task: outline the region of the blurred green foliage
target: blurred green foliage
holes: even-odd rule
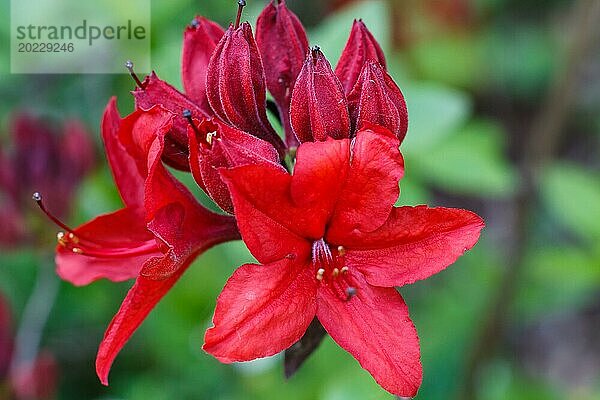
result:
[[[504,210],[522,187],[517,158],[526,133],[525,121],[530,121],[565,56],[561,17],[572,2],[488,0],[468,1],[474,21],[451,27],[424,12],[414,1],[403,4],[408,15],[420,14],[411,20],[437,27],[434,33],[415,37],[393,50],[394,20],[389,8],[391,1],[372,0],[354,3],[328,16],[311,15],[306,18],[322,21],[310,29],[311,43],[320,45],[333,65],[339,56],[354,18],[362,18],[387,51],[391,72],[403,90],[408,104],[410,127],[403,149],[407,170],[398,204],[448,205],[476,209],[488,219],[488,227],[476,248],[447,270],[429,280],[402,288],[421,338],[424,381],[418,399],[460,399],[469,357],[505,271],[504,244],[514,233]],[[113,366],[110,388],[101,387],[92,367],[98,342],[130,284],[99,282],[80,289],[63,283],[44,336],[44,345],[52,350],[61,364],[60,399],[124,399],[131,400],[194,399],[238,400],[242,399],[353,400],[390,398],[352,358],[328,338],[291,380],[284,381],[281,356],[239,365],[223,365],[201,350],[203,332],[209,325],[216,297],[234,268],[253,259],[240,242],[216,247],[200,257],[129,342]],[[547,319],[576,314],[599,301],[600,283],[600,164],[600,124],[596,114],[595,126],[568,122],[590,138],[586,157],[580,157],[578,144],[565,140],[557,161],[542,170],[539,189],[541,205],[527,226],[527,245],[513,299],[507,298],[508,327],[502,350],[477,371],[479,399],[590,399],[600,397],[600,388],[558,385],[543,372],[552,366],[538,364],[533,369],[526,366],[513,343],[525,329]],[[25,108],[57,117],[78,116],[97,134],[101,113],[110,96],[117,95],[123,115],[132,109],[132,83],[128,76],[36,76],[10,75],[0,68],[0,115],[4,123],[14,109]],[[180,88],[179,64],[182,30],[195,14],[201,14],[225,24],[234,17],[235,2],[176,0],[166,2],[152,1],[152,62],[159,76]],[[9,297],[18,317],[34,284],[37,265],[51,259],[50,245],[44,249],[17,249],[0,254],[0,290]],[[76,224],[121,206],[103,157],[99,168],[79,190],[78,205],[70,221]],[[253,22],[265,2],[250,0],[244,17]],[[8,30],[7,13],[0,12],[0,37]],[[598,110],[598,102],[580,111]],[[287,1],[294,10],[301,0]],[[420,32],[426,28],[406,26]],[[3,0],[0,10],[9,9]]]

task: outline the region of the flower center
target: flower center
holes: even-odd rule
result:
[[[339,246],[332,250],[330,246],[322,238],[313,242],[312,247],[312,265],[315,271],[316,280],[328,287],[341,299],[345,301],[349,300],[357,294],[357,289],[351,282],[351,272],[349,267],[345,263],[345,250],[343,246]]]
[[[48,210],[43,202],[41,194],[37,192],[33,194],[33,198],[41,209],[48,217],[48,218],[65,231],[57,233],[57,240],[59,245],[71,251],[76,254],[93,257],[106,258],[117,258],[141,255],[154,253],[161,250],[155,240],[128,242],[126,246],[119,246],[117,243],[103,240],[99,238],[88,237],[77,233],[67,225],[61,221]]]

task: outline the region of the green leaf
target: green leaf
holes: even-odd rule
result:
[[[447,137],[434,148],[430,149],[426,154],[421,154],[417,157],[411,157],[407,162],[407,166],[413,168],[425,179],[431,183],[452,193],[475,195],[485,197],[508,196],[514,192],[517,186],[518,176],[515,169],[504,156],[504,133],[498,125],[488,121],[474,121],[456,133]]]
[[[600,177],[598,173],[594,173],[574,164],[564,162],[551,165],[544,171],[541,186],[541,191],[543,202],[556,221],[580,236],[591,239],[600,239]]]
[[[519,289],[515,303],[514,311],[519,318],[527,319],[542,316],[550,310],[555,314],[585,305],[595,294],[600,283],[600,257],[582,249],[568,246],[560,247],[544,247],[531,249],[524,260],[524,272],[519,284]]]
[[[462,35],[451,35],[428,41],[418,42],[410,51],[410,57],[416,67],[421,78],[445,83],[454,86],[469,88],[477,88],[485,77],[481,72],[482,68],[482,56],[479,44],[474,36]]]
[[[469,99],[464,93],[441,85],[430,83],[406,85],[403,90],[407,103],[409,114],[409,128],[407,136],[402,145],[402,150],[408,154],[425,153],[466,122],[471,110],[471,103]]]

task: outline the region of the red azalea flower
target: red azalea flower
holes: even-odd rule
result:
[[[477,242],[484,221],[471,212],[457,209],[418,207],[392,207],[399,194],[398,182],[404,173],[398,138],[385,129],[374,127],[358,132],[354,140],[345,139],[301,144],[293,175],[278,167],[263,164],[244,166],[221,171],[231,191],[238,224],[243,239],[252,253],[262,265],[249,264],[241,266],[229,280],[218,299],[212,326],[206,333],[204,349],[223,362],[246,361],[275,354],[289,347],[300,339],[315,316],[338,344],[351,353],[382,387],[394,394],[413,397],[416,393],[422,377],[417,333],[409,317],[407,306],[394,287],[412,283],[441,271]]]
[[[447,267],[476,243],[484,223],[475,214],[462,210],[420,207],[392,207],[399,194],[398,183],[404,173],[403,160],[398,149],[409,125],[403,94],[387,73],[382,50],[361,21],[356,21],[335,72],[318,48],[309,51],[304,28],[282,1],[269,3],[258,20],[256,42],[249,24],[236,22],[226,32],[212,22],[198,16],[185,32],[182,69],[186,95],[151,74],[142,82],[131,72],[139,87],[134,91],[136,111],[121,121],[113,99],[103,118],[103,135],[108,156],[125,208],[94,220],[59,237],[57,261],[60,275],[78,285],[103,277],[114,280],[137,279],[107,331],[97,357],[97,373],[104,384],[114,357],[154,306],[182,274],[195,256],[214,244],[239,237],[235,221],[249,249],[263,265],[244,265],[234,273],[219,298],[212,328],[207,331],[205,349],[223,362],[244,361],[274,354],[298,342],[315,317],[341,346],[353,354],[386,390],[399,395],[415,395],[421,381],[418,338],[404,302],[394,287],[421,280]],[[195,180],[223,209],[237,218],[214,214],[201,207],[184,187],[170,175],[163,163],[192,172]],[[273,94],[286,136],[284,144],[267,119],[266,88]],[[293,176],[280,165],[283,155],[294,159],[293,147],[300,141]]]
[[[102,123],[102,133],[108,159],[125,208],[99,217],[75,229],[62,225],[68,232],[59,234],[56,259],[58,275],[76,285],[84,285],[103,277],[115,281],[137,278],[112,321],[100,346],[97,359],[97,372],[102,382],[106,385],[109,370],[113,360],[132,334],[158,302],[168,291],[197,256],[215,244],[240,238],[233,218],[212,213],[199,204],[190,192],[168,172],[161,160],[164,148],[164,137],[173,126],[173,114],[157,106],[147,111],[138,110],[124,119],[120,119],[114,97],[106,108]]]

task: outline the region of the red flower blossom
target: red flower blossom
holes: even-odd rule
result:
[[[289,347],[300,339],[315,316],[338,344],[352,354],[383,388],[397,395],[414,397],[421,381],[418,337],[403,299],[394,287],[412,283],[441,271],[477,242],[483,222],[477,215],[464,210],[426,207],[392,207],[399,194],[398,182],[403,174],[403,162],[398,150],[399,140],[389,131],[376,127],[357,132],[356,138],[303,144],[298,148],[297,163],[292,176],[281,168],[264,164],[238,167],[222,172],[231,192],[239,228],[246,245],[262,265],[249,264],[241,266],[228,281],[218,300],[212,327],[206,333],[204,349],[223,362],[246,361],[275,354]]]
[[[241,7],[236,23],[226,30],[199,16],[184,33],[182,71],[185,95],[153,74],[140,81],[134,73],[136,112],[121,120],[113,99],[105,111],[102,128],[107,155],[125,207],[115,213],[104,215],[60,236],[57,257],[59,275],[76,284],[85,284],[102,277],[117,281],[136,277],[136,281],[104,336],[97,358],[97,373],[104,384],[114,358],[145,317],[183,273],[195,256],[215,244],[241,237],[260,263],[241,266],[230,279],[218,299],[213,328],[207,330],[205,349],[223,362],[245,361],[274,354],[294,345],[316,321],[390,392],[404,396],[414,396],[422,380],[418,338],[401,295],[393,288],[423,279],[444,269],[475,244],[484,223],[476,214],[463,210],[424,207],[394,207],[405,165],[398,149],[407,129],[408,119],[404,96],[388,74],[382,50],[361,21],[356,21],[335,72],[319,48],[309,49],[304,28],[283,2],[270,1],[258,20],[256,42],[249,23],[239,24]],[[236,217],[213,214],[201,206],[168,171],[163,163],[191,172],[198,185],[223,209]],[[267,119],[266,89],[272,92],[287,140],[282,141]],[[293,175],[282,166],[284,156],[294,161],[295,147],[300,141]]]
[[[173,126],[173,114],[157,106],[147,111],[137,111],[122,120],[116,108],[116,102],[113,98],[106,108],[102,123],[102,133],[108,159],[125,208],[112,213],[100,216],[76,229],[59,234],[56,259],[58,274],[64,279],[77,285],[84,285],[102,277],[115,281],[137,278],[110,325],[100,346],[97,359],[97,373],[105,385],[110,367],[119,351],[148,314],[198,255],[213,245],[240,237],[232,217],[214,214],[199,204],[187,189],[168,172],[161,160],[164,148],[164,137]]]

